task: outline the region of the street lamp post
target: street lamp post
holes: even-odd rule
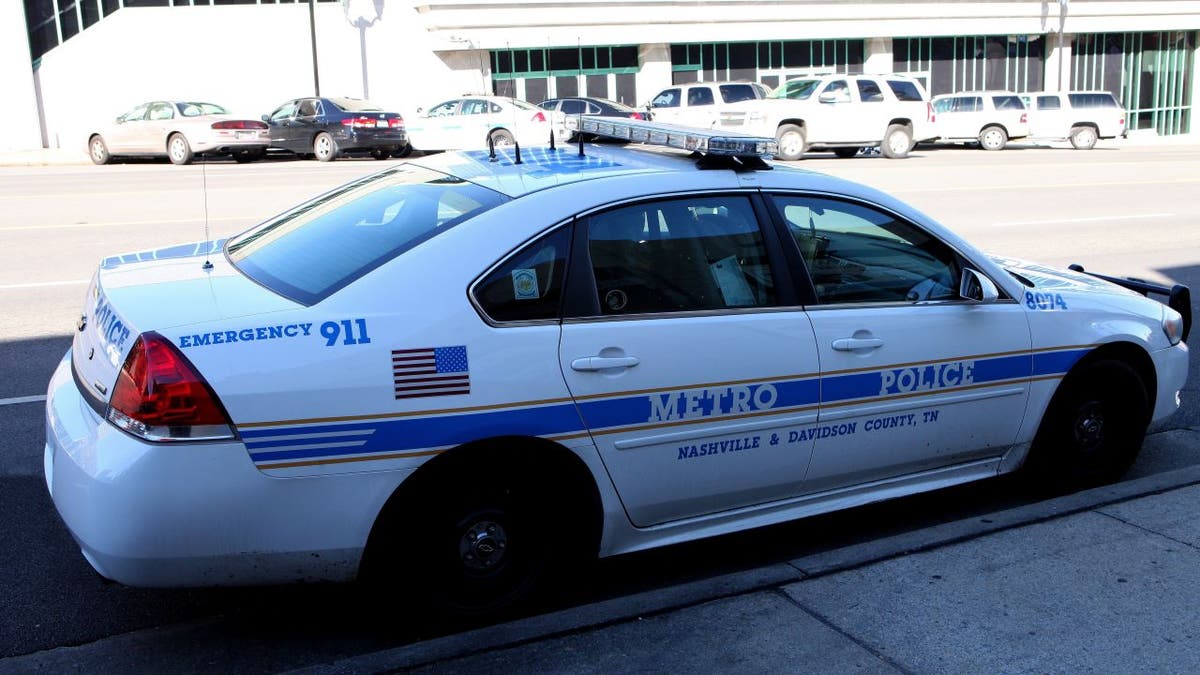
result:
[[[320,97],[317,49],[316,39],[315,18],[315,0],[308,0],[310,21],[310,31],[312,55],[314,90],[314,96]]]
[[[369,83],[365,37],[366,29],[381,19],[385,0],[342,0],[343,8],[347,21],[359,30],[363,99],[369,99]]]

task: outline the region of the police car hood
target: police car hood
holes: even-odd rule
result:
[[[192,244],[107,258],[101,264],[88,289],[72,347],[72,355],[77,374],[93,396],[99,395],[105,400],[130,349],[141,333],[232,318],[295,309],[296,304],[269,291],[243,275],[227,261],[220,249],[224,241]],[[211,268],[205,268],[205,260],[211,262]]]
[[[1141,297],[1136,293],[1112,283],[1084,273],[1050,267],[1029,261],[999,256],[991,256],[993,262],[1013,275],[1026,286],[1042,292],[1072,292],[1079,291],[1094,294],[1104,294],[1125,297]]]

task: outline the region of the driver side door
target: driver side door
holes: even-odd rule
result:
[[[1017,302],[1003,296],[991,303],[968,301],[957,292],[962,268],[972,266],[951,247],[914,224],[878,207],[817,196],[778,194],[771,198],[802,258],[817,301],[807,308],[815,335],[821,375],[819,426],[840,429],[843,433],[817,439],[806,483],[809,490],[834,489],[952,466],[989,461],[1001,455],[1013,444],[1024,416],[1032,370],[1031,339],[1025,312]]]

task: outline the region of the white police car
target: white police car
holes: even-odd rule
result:
[[[451,612],[487,612],[527,595],[543,575],[582,557],[636,551],[1028,469],[1045,483],[1070,488],[1116,479],[1134,458],[1148,424],[1176,411],[1188,368],[1186,288],[1171,290],[1171,308],[1095,276],[988,257],[930,219],[887,195],[840,179],[763,163],[775,142],[622,120],[583,120],[584,130],[694,149],[697,154],[611,145],[442,154],[406,162],[324,194],[228,241],[106,258],[92,281],[72,347],[49,382],[45,476],[56,507],[91,565],[106,577],[137,587],[260,583],[372,575],[426,595]]]

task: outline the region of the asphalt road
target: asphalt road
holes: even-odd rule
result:
[[[403,643],[459,629],[379,606],[352,585],[171,591],[131,589],[101,581],[86,565],[53,511],[40,476],[43,438],[41,397],[53,366],[66,349],[87,281],[101,256],[204,239],[206,214],[212,239],[233,234],[308,197],[392,163],[344,159],[333,163],[274,161],[245,165],[216,161],[182,168],[159,162],[108,166],[0,167],[0,411],[0,608],[0,659],[100,641],[159,641],[174,647],[173,671],[269,672]],[[813,155],[801,166],[866,182],[905,199],[989,251],[1060,265],[1077,262],[1091,270],[1200,285],[1200,220],[1193,196],[1200,181],[1200,146],[1103,147],[1090,152],[1015,148],[998,153],[956,148],[922,149],[905,161]],[[763,564],[998,509],[1025,499],[1000,480],[845,513],[603,562],[580,573],[576,589],[547,606],[560,607]],[[1181,448],[1143,454],[1130,476],[1143,476],[1199,463],[1194,453]],[[1182,410],[1163,429],[1196,425],[1200,409],[1195,403],[1196,363]]]

